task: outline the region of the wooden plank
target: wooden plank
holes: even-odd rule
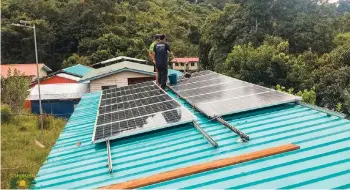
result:
[[[102,187],[102,189],[132,189],[141,187],[170,180],[203,172],[232,165],[253,160],[278,154],[299,149],[300,147],[296,145],[292,144],[289,144],[280,146],[266,149],[237,156],[218,160],[213,161],[188,167],[174,170],[150,176],[129,181]]]

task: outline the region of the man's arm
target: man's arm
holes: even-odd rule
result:
[[[156,47],[156,43],[153,47],[153,51],[152,52],[153,54],[152,55],[153,63],[156,64],[155,57]]]
[[[153,42],[150,47],[149,50],[149,55],[152,59],[152,60],[155,64],[155,52],[154,51],[155,47],[154,49],[155,43]]]
[[[155,63],[155,55],[153,51],[151,51],[150,50],[149,55],[152,59],[153,63]]]
[[[171,50],[169,45],[167,44],[166,43],[167,49],[167,51],[171,54],[174,59],[175,57],[172,51]]]

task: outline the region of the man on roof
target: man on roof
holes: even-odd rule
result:
[[[169,53],[174,57],[169,45],[165,42],[165,35],[163,34],[159,36],[159,42],[154,46],[155,60],[156,68],[158,72],[158,82],[162,89],[165,89],[167,80],[168,70],[168,53]]]
[[[153,42],[150,46],[149,51],[149,55],[152,59],[153,63],[155,64],[155,57],[154,49],[155,43],[156,45],[159,41],[159,38],[160,34],[156,34],[154,37],[155,40]],[[158,85],[158,73],[155,65],[154,66],[154,72],[156,72],[155,79],[156,77],[156,82]]]

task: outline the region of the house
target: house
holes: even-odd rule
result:
[[[78,83],[89,83],[90,92],[94,92],[106,89],[125,86],[142,82],[150,81],[155,80],[154,66],[147,65],[128,61],[123,61],[114,64],[96,69],[86,74]],[[173,73],[177,74],[178,77],[184,75],[180,72],[175,70],[169,69],[168,71],[168,75]]]
[[[92,71],[86,74],[78,83],[85,83],[89,82],[90,92],[94,92],[110,88],[120,87],[128,85],[146,81],[155,80],[155,75],[153,66],[143,64],[127,61],[123,61],[118,63],[103,67]]]
[[[142,64],[147,64],[147,61],[145,60],[139,59],[123,56],[120,56],[113,58],[100,62],[93,64],[92,67],[97,68],[99,68],[107,66],[124,61],[128,61]]]
[[[60,70],[53,73],[48,74],[47,76],[43,77],[40,78],[40,83],[41,85],[48,84],[70,83],[78,83],[79,80],[87,73],[95,69],[79,64],[77,65]],[[31,83],[31,87],[34,87],[37,83],[37,81],[36,80]]]
[[[88,84],[61,83],[59,84],[46,84],[40,86],[41,101],[42,105],[43,113],[50,114],[59,117],[70,117],[81,98],[84,94],[88,92]],[[31,89],[28,99],[30,103],[32,113],[40,114],[39,105],[39,98],[38,87],[37,85]]]
[[[108,173],[106,144],[92,144],[91,142],[100,102],[101,91],[90,93],[83,96],[52,149],[46,161],[40,169],[35,179],[33,188],[66,189],[75,189],[118,188],[113,185],[122,183],[126,186],[117,189],[135,189],[140,187],[144,189],[288,189],[296,188],[309,189],[349,189],[349,181],[350,121],[320,108],[290,103],[257,109],[226,116],[225,120],[232,125],[248,134],[252,140],[242,144],[233,132],[215,120],[211,120],[196,110],[191,108],[193,107],[170,90],[166,92],[198,117],[197,123],[220,144],[218,148],[213,148],[191,123],[111,141],[110,146],[111,159],[113,163],[113,174]],[[263,157],[260,151],[292,143],[297,145],[301,148],[286,152],[277,149],[278,154],[270,156],[268,151]],[[221,160],[232,158],[246,160],[243,162],[230,160],[231,166],[224,166],[228,163]],[[155,178],[159,183],[152,182]],[[206,167],[217,168],[210,170]]]
[[[31,81],[35,80],[37,77],[37,64],[33,63],[35,64],[2,64],[1,67],[1,75],[3,78],[7,78],[9,70],[10,71],[12,76],[15,70],[17,70],[18,71],[25,76],[29,77]],[[39,75],[40,77],[44,77],[48,75],[46,74],[52,70],[44,64],[40,62],[39,67]]]
[[[186,70],[187,71],[197,71],[199,68],[198,64],[199,58],[195,58],[196,57],[192,58],[175,58],[170,62],[173,69],[182,71]]]

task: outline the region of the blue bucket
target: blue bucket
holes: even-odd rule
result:
[[[176,85],[177,83],[177,74],[175,73],[171,73],[173,74],[169,74],[168,76],[170,84],[171,85]]]

